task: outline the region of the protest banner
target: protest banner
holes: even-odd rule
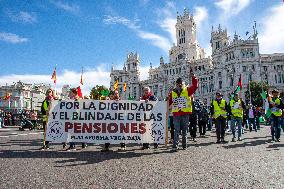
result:
[[[120,100],[122,101],[94,100],[86,100],[80,100],[52,101],[51,108],[49,114],[46,135],[46,140],[57,143],[66,142],[81,142],[101,144],[108,143],[114,144],[125,143],[155,143],[164,144],[166,139],[166,125],[167,103],[164,101],[150,101],[146,103],[142,101]]]

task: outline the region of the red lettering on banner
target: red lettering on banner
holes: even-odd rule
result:
[[[122,123],[120,123],[120,133],[129,133],[129,123],[126,123],[125,125]]]
[[[74,133],[81,133],[81,123],[74,123]]]
[[[145,123],[141,123],[140,122],[139,127],[140,134],[142,134],[146,133],[146,127],[145,129],[146,125]]]
[[[115,123],[110,123],[109,125],[108,123],[107,129],[109,133],[116,133],[118,130],[118,125]]]
[[[82,129],[82,133],[86,133],[87,130],[87,133],[92,133],[92,123],[89,123],[89,126],[87,123],[83,123]]]
[[[137,123],[131,123],[131,133],[138,133]]]
[[[106,123],[102,123],[102,133],[106,133]]]
[[[146,133],[146,124],[144,123],[120,123],[120,125],[119,125],[116,123],[108,123],[110,124],[104,123],[86,123],[74,122],[76,123],[65,122],[65,132],[70,132],[70,130],[73,130],[73,133],[138,133],[142,134]]]
[[[68,130],[73,128],[73,124],[69,122],[65,122],[65,132],[68,132]]]

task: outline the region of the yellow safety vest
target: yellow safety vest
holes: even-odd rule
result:
[[[274,107],[272,108],[271,109],[272,114],[273,114],[278,117],[280,117],[282,114],[282,110],[280,108]],[[280,105],[280,100],[278,97],[277,100],[276,98],[274,102],[271,98],[271,101],[278,105]]]
[[[44,100],[43,105],[44,110],[47,112],[48,112],[48,109],[47,100]],[[43,121],[47,121],[46,122],[48,121],[48,116],[47,115],[43,115]]]
[[[173,114],[175,112],[183,111],[181,112],[192,112],[192,102],[191,98],[188,94],[188,92],[187,87],[184,87],[179,97],[178,94],[176,92],[172,91],[172,100],[173,102],[172,106],[172,110]]]
[[[235,117],[242,118],[243,116],[243,111],[242,104],[240,99],[236,102],[233,98],[230,102],[231,111],[233,116]]]
[[[226,101],[223,99],[222,98],[220,105],[218,103],[215,99],[213,102],[214,113],[213,117],[216,118],[220,117],[220,116],[225,118],[227,117],[227,113],[225,109],[225,107]]]

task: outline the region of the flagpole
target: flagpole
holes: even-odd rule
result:
[[[249,86],[249,90],[250,100],[250,104],[252,104],[251,96],[250,83],[251,83],[250,80],[248,84]]]
[[[57,72],[56,67],[57,69],[57,63],[55,66],[55,76],[56,74],[55,78],[54,82],[55,80],[54,85],[54,91],[57,96],[56,86],[57,80],[56,82],[57,78],[57,75],[56,70]]]

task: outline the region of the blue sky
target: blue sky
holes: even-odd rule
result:
[[[57,63],[59,87],[65,84],[78,85],[82,65],[85,71],[84,77],[86,84],[83,89],[87,90],[96,84],[109,84],[109,74],[112,63],[117,68],[121,67],[125,61],[127,52],[139,52],[141,59],[141,70],[145,78],[149,64],[158,65],[160,55],[164,56],[165,60],[168,60],[168,50],[174,41],[175,31],[174,27],[177,11],[182,14],[184,7],[189,8],[190,12],[194,14],[198,28],[197,36],[202,47],[206,49],[207,55],[210,55],[210,35],[212,24],[216,29],[219,23],[228,29],[230,37],[236,31],[240,36],[245,38],[246,31],[252,31],[253,20],[256,20],[259,33],[260,47],[261,53],[267,53],[284,52],[284,23],[284,9],[284,4],[282,0],[207,0],[202,1],[186,0],[169,1],[165,0],[108,0],[100,1],[86,0],[82,1],[68,0],[0,0],[0,86],[18,80],[22,80],[29,83],[36,82],[52,83],[50,78],[54,67]]]

